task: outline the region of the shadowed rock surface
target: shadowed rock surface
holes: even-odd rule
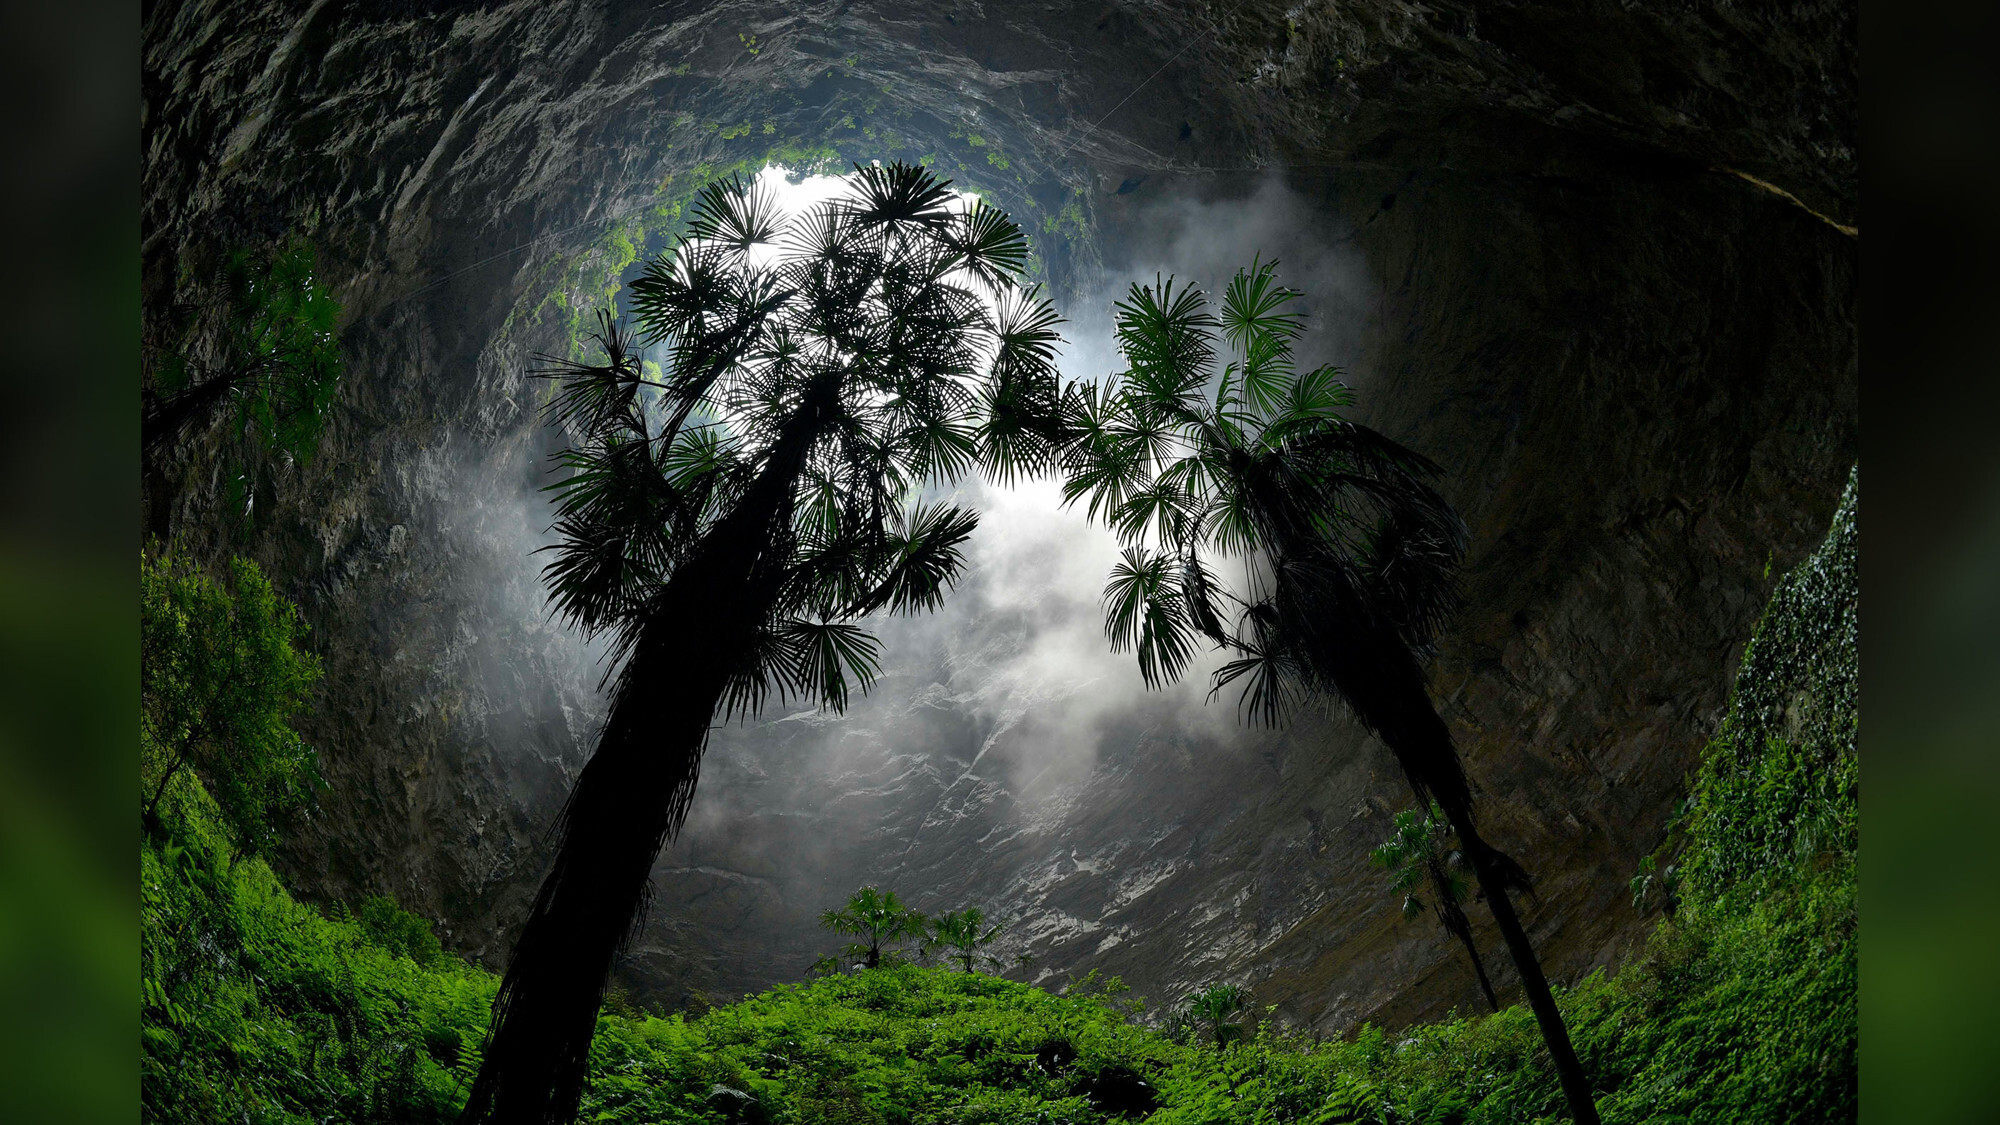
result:
[[[145,482],[148,531],[182,534],[204,551],[249,550],[304,607],[328,673],[311,736],[330,786],[283,863],[309,898],[388,893],[440,922],[449,944],[499,966],[540,873],[542,838],[600,716],[593,652],[543,616],[536,585],[543,455],[532,353],[567,349],[571,311],[601,300],[618,222],[690,191],[706,172],[794,145],[830,145],[847,159],[935,156],[937,167],[991,194],[1035,232],[1046,277],[1075,320],[1129,267],[1150,268],[1165,208],[1252,198],[1274,166],[1360,278],[1338,360],[1354,372],[1368,422],[1437,459],[1473,534],[1465,611],[1435,666],[1435,684],[1483,794],[1488,834],[1539,877],[1525,916],[1555,978],[1614,961],[1643,928],[1624,891],[1719,713],[1738,652],[1771,583],[1823,530],[1856,449],[1856,226],[1858,222],[1858,60],[1851,4],[1629,10],[1618,5],[1243,5],[617,4],[319,1],[306,8],[265,3],[154,4],[144,17],[143,284],[148,317],[161,315],[180,277],[228,247],[308,233],[347,312],[348,377],[326,447],[308,465],[254,464],[247,511],[233,510],[214,435],[197,435]],[[1038,679],[1019,674],[1046,629],[1095,629],[1097,581],[986,569],[936,621],[887,627],[891,675],[847,716],[786,716],[717,734],[689,833],[661,859],[653,917],[624,971],[635,994],[668,1003],[791,979],[831,944],[812,919],[861,881],[881,880],[924,909],[984,904],[1048,978],[1099,967],[1161,1001],[1198,982],[1242,979],[1289,1018],[1329,1029],[1477,1006],[1472,976],[1432,926],[1403,922],[1365,855],[1409,798],[1387,755],[1340,715],[1310,716],[1279,734],[1236,729],[1226,699],[1203,712],[1199,687],[1143,699],[1123,661]]]

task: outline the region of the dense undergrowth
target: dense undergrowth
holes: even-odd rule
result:
[[[990,975],[901,965],[789,985],[692,1017],[609,1010],[602,1014],[582,1120],[607,1122],[1048,1123],[1142,1120],[1161,1125],[1375,1122],[1529,1122],[1562,1118],[1562,1098],[1526,1008],[1317,1043],[1264,1025],[1222,1050],[1203,1037],[1169,1032],[1114,983],[1089,979],[1059,995]],[[1853,1120],[1856,1100],[1856,503],[1852,481],[1825,545],[1783,580],[1746,654],[1730,713],[1692,783],[1688,805],[1654,862],[1678,871],[1673,914],[1660,920],[1643,954],[1615,976],[1592,975],[1560,997],[1607,1122],[1776,1122]],[[382,899],[323,912],[294,902],[261,859],[235,859],[216,805],[192,782],[178,793],[143,846],[142,1045],[145,1118],[160,1121],[443,1121],[456,1112],[472,1077],[496,977],[440,952],[426,925]]]

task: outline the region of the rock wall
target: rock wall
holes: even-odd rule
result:
[[[531,353],[566,346],[564,279],[588,275],[607,231],[713,170],[787,146],[829,146],[848,159],[925,156],[1027,219],[1058,298],[1080,302],[1142,253],[1159,208],[1172,200],[1244,198],[1275,168],[1366,272],[1350,357],[1370,421],[1443,462],[1474,535],[1466,612],[1436,665],[1436,684],[1485,798],[1490,833],[1539,876],[1530,925],[1557,977],[1613,961],[1642,928],[1622,892],[1718,715],[1738,652],[1772,579],[1816,539],[1856,452],[1857,62],[1852,6],[1400,5],[1039,5],[487,3],[207,1],[148,9],[142,74],[143,286],[151,316],[220,248],[307,232],[348,310],[342,408],[321,454],[305,465],[253,464],[249,511],[223,510],[229,462],[212,434],[178,448],[144,480],[149,531],[257,556],[304,605],[329,674],[310,730],[331,786],[284,861],[309,898],[388,891],[439,922],[451,945],[498,965],[540,871],[541,839],[598,717],[593,652],[541,616],[530,550],[544,522],[532,501],[548,441],[535,424]],[[1470,975],[1427,927],[1401,923],[1364,855],[1406,800],[1385,754],[1334,713],[1274,734],[1239,731],[1192,693],[1093,707],[1093,683],[1007,679],[1026,633],[968,594],[964,630],[903,633],[892,678],[846,718],[796,716],[718,735],[691,832],[662,859],[654,917],[625,970],[634,992],[670,1004],[697,990],[728,995],[794,976],[826,943],[811,925],[829,890],[881,878],[927,908],[979,902],[1018,920],[1013,935],[1044,977],[1102,967],[1161,1000],[1208,979],[1244,979],[1291,1018],[1325,1028],[1410,1019],[1477,1002]],[[1091,618],[1095,591],[1047,577],[1033,604],[1049,618]]]

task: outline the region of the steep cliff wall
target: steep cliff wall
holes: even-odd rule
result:
[[[586,749],[597,710],[594,655],[541,617],[534,579],[542,453],[526,371],[533,352],[567,347],[573,304],[610,269],[604,239],[713,170],[787,148],[857,159],[922,156],[996,197],[1034,228],[1048,278],[1079,321],[1122,269],[1155,265],[1161,215],[1189,200],[1252,200],[1276,165],[1323,240],[1356,265],[1342,350],[1375,424],[1442,461],[1474,533],[1467,611],[1436,665],[1436,681],[1486,799],[1492,834],[1541,878],[1530,921],[1558,976],[1615,958],[1640,925],[1620,899],[1723,701],[1730,668],[1771,580],[1823,527],[1856,446],[1857,64],[1852,6],[1626,8],[1614,5],[1084,5],[422,3],[156,4],[145,18],[144,291],[152,312],[217,248],[306,231],[347,308],[349,376],[326,449],[308,465],[253,465],[249,511],[222,510],[228,464],[197,439],[146,481],[149,529],[256,554],[305,605],[329,673],[312,732],[331,786],[285,862],[309,896],[387,891],[442,922],[452,944],[497,965],[540,870],[540,835]],[[947,628],[892,628],[894,675],[849,717],[796,716],[719,734],[690,834],[662,860],[655,916],[626,971],[636,991],[672,1003],[695,989],[729,994],[796,974],[821,946],[811,915],[862,879],[886,879],[926,908],[979,901],[1008,916],[1044,974],[1103,967],[1162,997],[1195,980],[1245,979],[1294,1018],[1326,1026],[1427,1015],[1477,995],[1436,935],[1401,924],[1364,856],[1406,799],[1384,754],[1335,714],[1272,735],[1239,731],[1195,690],[1143,700],[1107,664],[1034,680],[1025,655],[1050,628],[1094,629],[1094,577],[988,568],[948,611]]]

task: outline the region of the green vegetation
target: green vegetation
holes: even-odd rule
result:
[[[270,843],[277,817],[307,801],[317,777],[313,754],[290,725],[306,708],[319,671],[317,659],[298,648],[306,632],[295,607],[280,597],[253,561],[233,559],[226,584],[168,550],[141,557],[141,677],[140,772],[143,822],[157,827],[163,802],[190,794],[203,782],[234,850],[255,853]]]
[[[870,970],[884,965],[885,945],[925,937],[927,920],[923,915],[904,906],[894,891],[882,892],[869,885],[860,889],[843,908],[826,911],[821,918],[821,925],[828,930],[862,939],[847,946],[843,951],[846,956],[863,958],[861,966]],[[891,963],[900,959],[892,949],[888,954]]]
[[[1171,1021],[1190,1030],[1205,1029],[1217,1050],[1224,1050],[1244,1039],[1246,1029],[1239,1019],[1249,1008],[1251,993],[1240,985],[1224,983],[1211,986],[1190,997]]]
[[[1497,1011],[1500,1006],[1484,967],[1463,905],[1471,891],[1462,852],[1450,844],[1451,831],[1441,809],[1434,805],[1428,816],[1421,816],[1414,810],[1404,810],[1394,816],[1394,835],[1371,852],[1371,861],[1393,873],[1392,890],[1403,895],[1402,912],[1407,919],[1421,916],[1426,905],[1416,894],[1419,885],[1428,884],[1432,896],[1430,907],[1440,926],[1460,942],[1467,954],[1489,1008]]]
[[[1779,582],[1763,619],[1744,654],[1730,710],[1694,784],[1688,814],[1676,822],[1687,838],[1679,866],[1681,888],[1689,898],[1712,902],[1728,897],[1732,887],[1756,884],[1759,872],[1785,869],[1817,855],[1853,855],[1858,843],[1858,683],[1857,468],[1852,475],[1826,545]]]
[[[1677,866],[1670,863],[1661,869],[1655,856],[1642,857],[1634,877],[1628,882],[1634,909],[1646,913],[1657,901],[1669,919],[1674,917],[1679,904],[1678,889],[1679,875]]]
[[[444,1121],[462,1099],[462,1052],[477,1047],[496,982],[487,974],[443,955],[428,925],[384,898],[369,899],[354,920],[337,909],[331,918],[294,902],[256,852],[269,845],[283,813],[305,801],[315,776],[312,753],[291,727],[319,673],[316,660],[296,647],[305,633],[296,611],[249,560],[233,559],[222,581],[169,552],[141,559],[141,785],[145,834],[141,848],[141,1090],[143,1119],[162,1122]]]
[[[1390,1032],[1372,1026],[1327,1043],[1223,1014],[1238,1033],[1194,1027],[1191,1001],[1163,1020],[1113,982],[1084,978],[1059,995],[996,976],[902,965],[788,985],[699,1016],[601,1013],[579,1120],[657,1125],[1146,1121],[1150,1125],[1329,1125],[1358,1122],[1484,1125],[1559,1120],[1563,1101],[1530,1013],[1519,1007]],[[1855,492],[1851,485],[1825,545],[1783,580],[1747,651],[1731,710],[1692,783],[1687,814],[1661,851],[1692,871],[1678,916],[1658,925],[1643,954],[1613,978],[1595,974],[1558,996],[1609,1122],[1842,1122],[1856,1117],[1856,913]],[[185,799],[162,807],[162,831],[142,844],[142,1092],[144,1120],[167,1122],[445,1121],[459,1108],[475,1070],[495,977],[434,951],[426,925],[377,898],[351,919],[336,905],[323,913],[293,902],[260,859],[234,859],[218,806],[192,785]]]
[[[844,946],[840,957],[824,957],[815,962],[811,971],[817,974],[839,972],[846,963],[863,970],[907,964],[911,960],[905,951],[890,947],[915,941],[917,956],[927,962],[933,955],[969,974],[981,966],[999,970],[1008,964],[984,951],[1005,931],[1003,924],[986,925],[984,911],[977,906],[930,916],[906,907],[894,892],[882,892],[873,886],[861,888],[843,907],[823,913],[820,924],[830,931],[863,939]],[[1025,955],[1015,958],[1018,964],[1031,959]]]
[[[1088,234],[1089,224],[1083,210],[1083,196],[1079,193],[1071,196],[1059,210],[1044,217],[1042,227],[1045,234],[1067,239],[1073,242],[1082,242]]]
[[[240,249],[227,255],[219,269],[176,305],[178,319],[148,351],[150,377],[142,390],[142,446],[148,453],[223,412],[233,413],[239,437],[253,436],[267,451],[305,461],[315,451],[331,411],[341,371],[337,325],[341,307],[317,277],[315,247],[297,237],[261,256]]]
[[[962,972],[973,972],[980,964],[998,970],[1006,967],[1006,963],[983,951],[1005,932],[1003,924],[986,925],[983,909],[975,906],[958,911],[944,912],[926,921],[924,948],[927,953],[940,956],[948,963],[956,963]],[[1016,960],[1026,961],[1025,954]]]
[[[445,1122],[463,1101],[497,981],[488,973],[438,954],[427,925],[384,900],[370,901],[359,920],[323,914],[293,901],[261,859],[241,858],[230,849],[214,805],[197,792],[165,815],[166,838],[147,838],[141,849],[141,1104],[143,1120],[206,1125],[213,1122]],[[411,957],[412,946],[432,953],[423,962]]]

